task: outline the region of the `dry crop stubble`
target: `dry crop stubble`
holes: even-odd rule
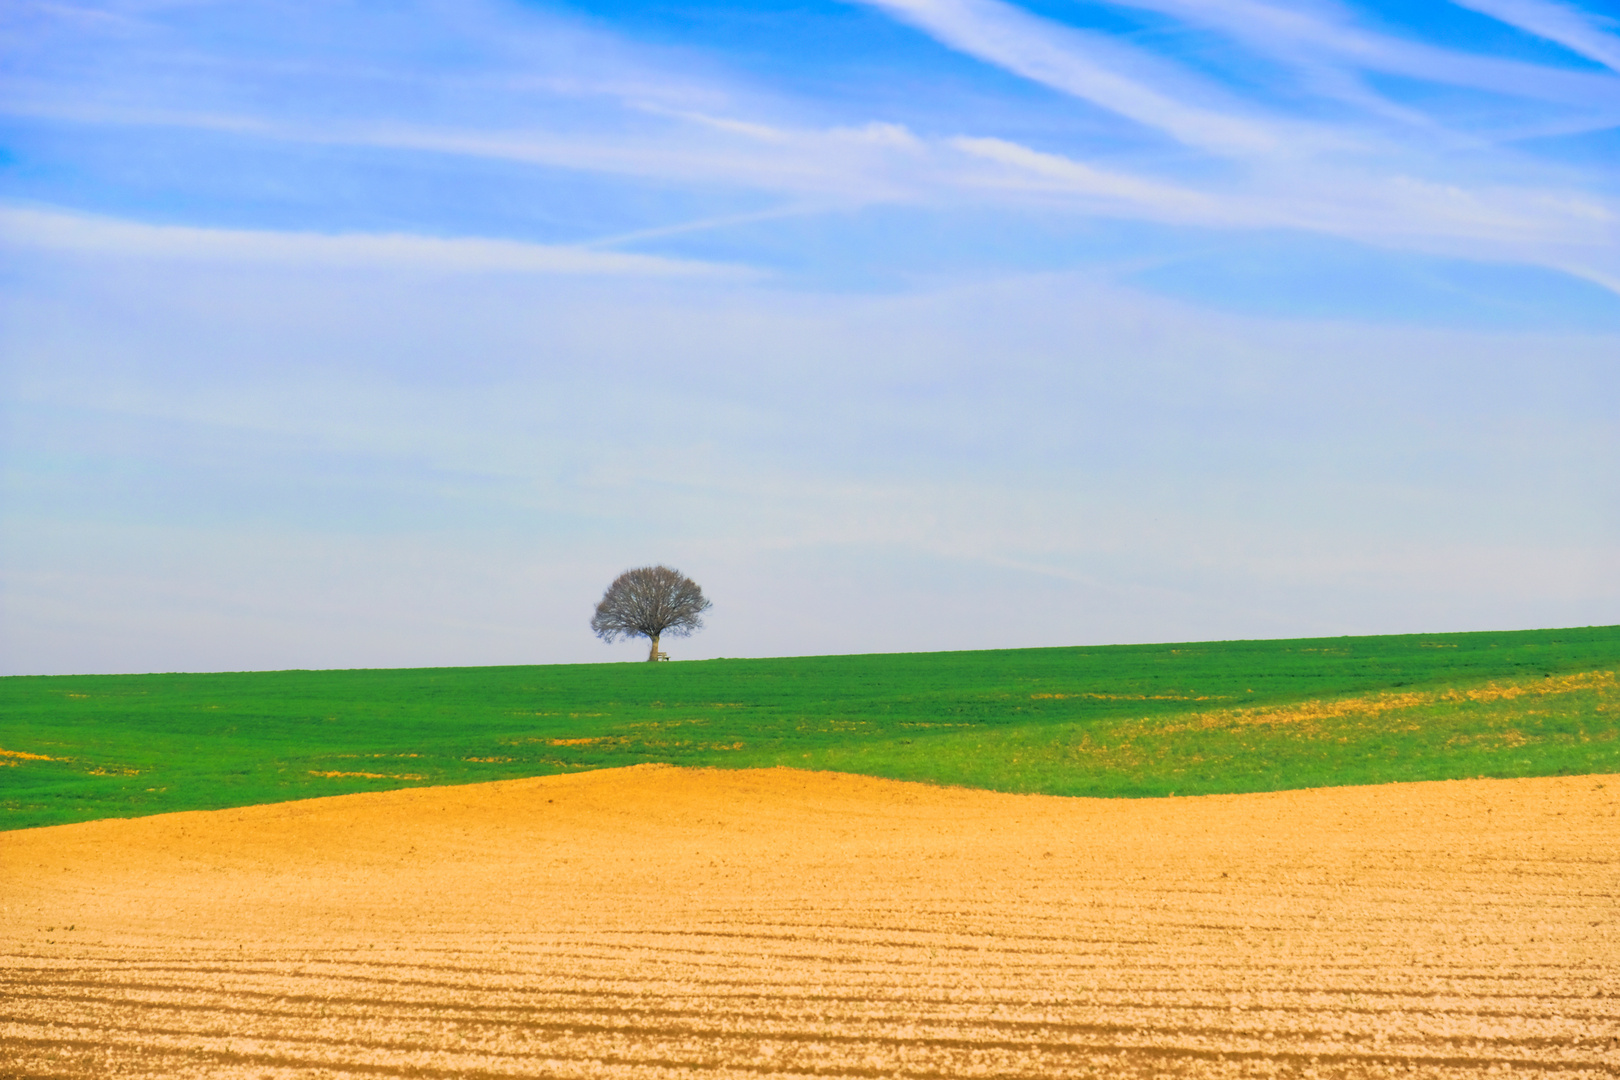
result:
[[[1612,1076],[1620,1072],[1620,776],[1464,781],[1160,800],[1100,800],[1010,795],[792,770],[714,771],[648,767],[0,833],[5,1074],[35,1076],[461,1076],[651,1077],[1472,1076],[1508,1069],[1546,1076]]]

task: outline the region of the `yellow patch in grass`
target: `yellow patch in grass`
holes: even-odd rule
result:
[[[1436,703],[1470,701],[1483,703],[1529,696],[1551,696],[1592,690],[1611,691],[1617,689],[1615,672],[1609,671],[1592,671],[1511,684],[1492,683],[1466,690],[1394,692],[1328,701],[1311,700],[1294,705],[1220,710],[1192,715],[1189,723],[1159,730],[1163,732],[1233,726],[1290,724],[1332,719],[1350,715],[1371,716]]]
[[[1085,698],[1094,700],[1165,701],[1200,701],[1211,700],[1211,696],[1155,695],[1131,695],[1109,694],[1087,692],[1085,693],[1037,693],[1030,695],[1032,700],[1060,700],[1074,698]]]
[[[1593,671],[1555,677],[1547,677],[1535,682],[1503,685],[1494,683],[1459,694],[1453,690],[1446,695],[1449,700],[1458,700],[1465,696],[1468,700],[1480,702],[1511,699],[1526,695],[1544,695],[1568,693],[1583,690],[1616,690],[1616,673],[1611,671]]]
[[[427,778],[420,774],[382,774],[369,772],[323,771],[310,770],[308,774],[326,778],[359,778],[382,779],[421,780]]]

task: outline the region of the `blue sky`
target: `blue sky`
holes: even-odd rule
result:
[[[591,639],[585,623],[602,586],[624,567],[663,560],[696,576],[716,602],[708,630],[673,651],[697,657],[1549,626],[1616,622],[1620,595],[1620,8],[1539,0],[1331,3],[1290,0],[895,0],[778,4],[132,2],[9,4],[0,81],[1,671],[44,672],[556,662],[632,657]]]

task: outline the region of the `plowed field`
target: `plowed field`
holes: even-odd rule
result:
[[[91,1077],[805,1077],[1470,1076],[1509,1071],[1561,1077],[1620,1076],[1620,777],[1450,782],[1133,802],[1017,796],[789,770],[729,772],[648,766],[570,776],[396,792],[0,833],[0,1075]]]

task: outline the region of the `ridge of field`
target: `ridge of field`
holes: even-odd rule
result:
[[[0,830],[194,809],[216,809],[370,790],[479,782],[651,763],[738,768],[782,765],[1024,793],[1128,797],[1233,793],[1471,777],[1527,777],[1620,771],[1620,626],[1549,630],[628,664],[110,676],[9,677],[0,680]]]

